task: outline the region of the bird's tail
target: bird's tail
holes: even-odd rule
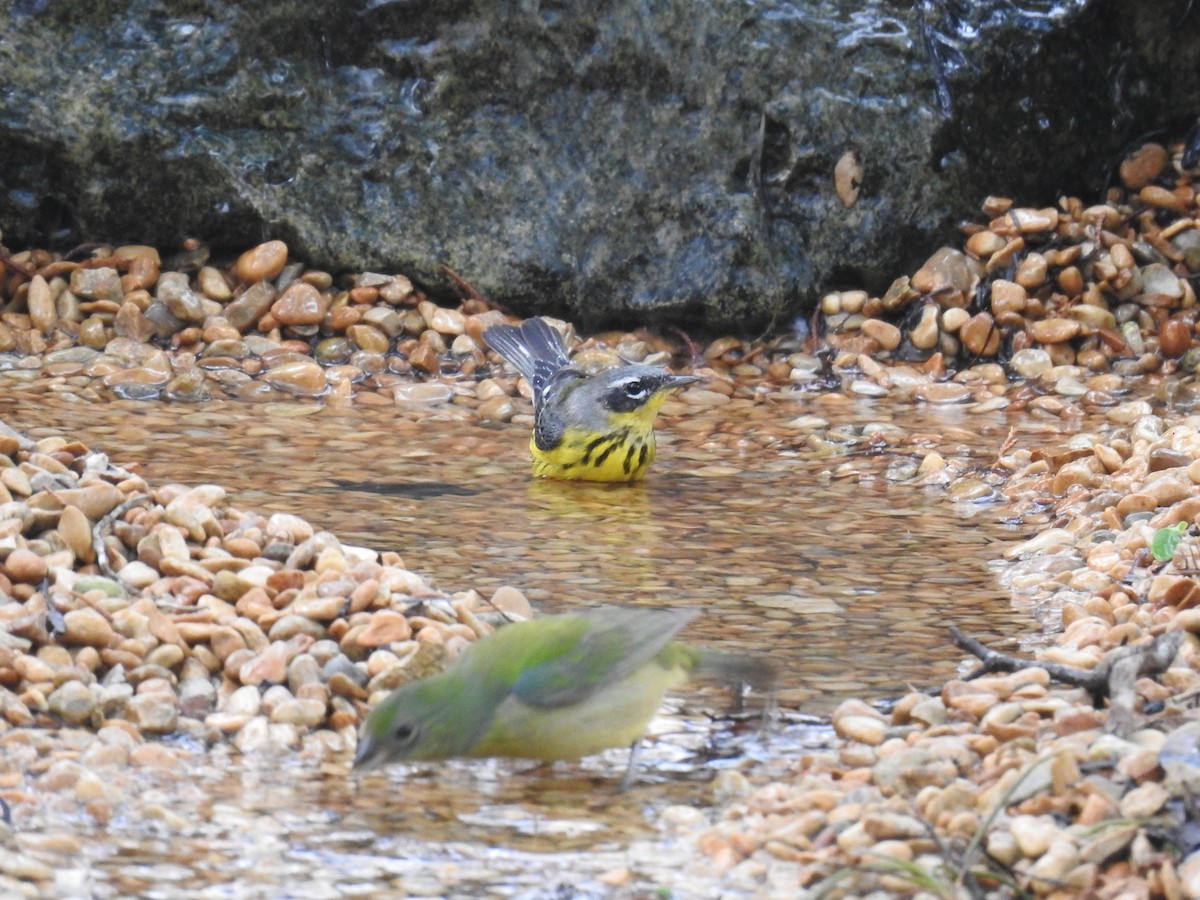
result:
[[[487,344],[507,360],[528,380],[537,388],[555,372],[571,364],[561,334],[540,317],[528,318],[520,327],[502,324],[489,327],[483,333],[482,337]]]

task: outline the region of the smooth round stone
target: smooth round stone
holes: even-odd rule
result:
[[[197,284],[204,295],[213,300],[220,302],[228,302],[232,297],[232,292],[229,285],[224,276],[219,270],[211,266],[203,266],[197,274]]]
[[[264,376],[265,381],[273,388],[298,396],[316,396],[324,392],[327,386],[324,370],[319,364],[311,360],[297,360],[283,363],[268,370]],[[446,387],[448,394],[450,389]]]
[[[356,345],[346,337],[336,336],[321,340],[313,349],[313,358],[323,366],[339,365],[347,362],[356,349]]]
[[[900,329],[890,323],[877,319],[869,318],[863,321],[861,328],[862,332],[876,341],[883,350],[890,351],[894,350],[898,347],[902,337]]]
[[[275,278],[282,272],[288,258],[288,247],[284,242],[276,240],[263,243],[243,253],[237,260],[234,266],[234,272],[242,282],[252,284]]]
[[[1035,379],[1051,369],[1053,365],[1051,357],[1045,350],[1038,348],[1027,348],[1014,353],[1011,360],[1012,367],[1021,376],[1028,379]]]
[[[1031,323],[1030,332],[1035,341],[1046,344],[1062,343],[1078,337],[1082,329],[1082,323],[1076,320],[1058,317],[1052,317]]]
[[[212,394],[200,370],[193,370],[179,374],[170,380],[165,387],[163,393],[168,400],[179,402],[202,402],[211,399]]]
[[[453,391],[449,385],[434,383],[419,382],[415,383],[397,385],[393,390],[393,395],[396,402],[400,404],[419,406],[431,406],[449,402],[453,396]]]
[[[1025,815],[1015,816],[1009,824],[1009,830],[1023,856],[1030,859],[1035,859],[1043,855],[1064,831],[1048,816]]]
[[[234,716],[252,717],[258,715],[261,709],[262,695],[257,686],[247,685],[238,688],[230,694],[223,707],[222,712]]]
[[[980,312],[964,323],[959,330],[959,336],[967,350],[975,356],[994,356],[999,352],[1001,341],[1001,333],[991,315],[986,312]]]
[[[79,561],[85,563],[91,563],[95,558],[92,540],[91,524],[88,518],[77,506],[68,505],[63,510],[60,516],[58,527],[58,532]]]
[[[1159,294],[1178,299],[1183,295],[1183,289],[1179,277],[1167,266],[1160,263],[1152,263],[1142,268],[1142,292],[1148,294]]]
[[[1120,178],[1126,188],[1136,191],[1141,189],[1159,176],[1166,167],[1170,159],[1168,152],[1162,145],[1155,143],[1146,143],[1128,155],[1122,162],[1119,169]]]
[[[440,307],[435,307],[428,319],[429,327],[440,334],[445,335],[460,335],[464,333],[466,324],[466,319],[463,313],[457,310]]]
[[[938,311],[936,305],[929,304],[924,307],[917,325],[910,331],[909,338],[914,346],[922,350],[932,350],[937,344],[940,334],[938,326]]]
[[[4,565],[9,577],[15,581],[30,584],[37,583],[45,579],[49,570],[45,561],[39,554],[27,549],[19,548],[11,551]]]
[[[290,698],[279,703],[271,710],[270,717],[271,722],[314,727],[323,723],[326,715],[326,703],[314,699]]]
[[[268,634],[270,641],[285,640],[301,634],[310,636],[317,640],[327,636],[326,628],[318,622],[301,614],[284,614],[271,625]],[[330,620],[337,616],[330,616]]]
[[[70,724],[80,725],[90,720],[97,707],[97,699],[90,689],[80,681],[73,680],[65,682],[50,694],[46,701],[50,711]]]
[[[80,325],[80,340],[82,344],[89,348],[100,350],[107,344],[109,336],[105,328],[104,320],[97,316],[90,316]],[[0,340],[0,350],[4,350],[3,344]]]
[[[295,282],[287,288],[271,306],[271,313],[280,324],[287,326],[319,325],[323,322],[329,309],[330,299],[307,282]]]
[[[140,694],[132,698],[126,708],[126,715],[140,731],[159,734],[175,730],[178,720],[178,710],[176,698],[173,693],[155,693]]]
[[[54,297],[48,282],[40,275],[35,275],[29,285],[26,301],[32,327],[46,335],[54,328],[58,320],[57,308]]]
[[[346,336],[358,349],[369,352],[382,354],[388,350],[390,342],[388,335],[381,329],[367,323],[360,323],[350,326],[346,331]]]
[[[73,270],[70,277],[70,291],[77,296],[94,300],[107,300],[120,303],[123,293],[119,274],[116,269],[109,267],[99,267],[97,268],[81,268]]]

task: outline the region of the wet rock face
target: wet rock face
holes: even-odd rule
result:
[[[315,266],[402,269],[430,287],[446,284],[436,267],[447,262],[495,299],[525,312],[559,312],[587,326],[658,318],[717,328],[757,326],[810,304],[819,292],[848,282],[878,291],[991,192],[1050,202],[1063,191],[1096,196],[1126,140],[1200,106],[1200,16],[1115,0],[1032,3],[739,2],[634,4],[363,3],[332,16],[320,5],[289,3],[199,7],[184,0],[131,0],[120,7],[20,0],[5,25],[10,53],[0,54],[6,97],[0,124],[0,219],[8,246],[105,240],[166,244],[186,236],[235,247],[279,237]]]

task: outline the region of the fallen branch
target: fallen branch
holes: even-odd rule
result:
[[[93,547],[99,567],[105,576],[116,579],[118,575],[112,568],[109,562],[108,552],[104,540],[106,533],[116,520],[123,516],[128,510],[151,502],[151,498],[147,495],[138,495],[123,502],[97,522],[93,529],[92,536]]]
[[[1099,707],[1108,699],[1109,715],[1105,731],[1126,738],[1134,729],[1135,682],[1140,676],[1155,676],[1170,666],[1184,641],[1185,633],[1178,629],[1165,632],[1147,642],[1117,648],[1111,651],[1092,669],[1082,669],[1050,662],[1023,659],[990,649],[955,626],[951,626],[950,631],[955,645],[977,657],[981,662],[980,667],[963,678],[968,681],[996,671],[1011,672],[1033,667],[1043,668],[1057,681],[1083,688],[1088,691],[1094,706]]]

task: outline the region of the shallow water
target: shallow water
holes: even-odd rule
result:
[[[122,776],[183,820],[175,827],[145,813],[142,797],[106,828],[57,807],[25,812],[17,830],[73,830],[85,840],[85,861],[63,862],[61,885],[83,878],[93,896],[343,896],[402,890],[446,895],[553,896],[557,884],[569,884],[583,896],[606,896],[615,871],[633,865],[644,888],[673,864],[660,853],[640,860],[639,839],[653,837],[658,812],[672,804],[707,805],[715,772],[732,767],[756,779],[770,774],[772,759],[795,757],[826,734],[796,718],[796,712],[823,714],[850,695],[872,699],[935,686],[952,674],[963,656],[946,639],[950,623],[982,637],[1024,634],[1040,628],[1028,613],[1015,611],[988,566],[1031,530],[1005,526],[988,503],[951,504],[940,490],[890,483],[883,475],[891,461],[935,449],[985,465],[994,459],[1012,424],[1004,414],[850,401],[819,404],[830,429],[785,424],[810,410],[800,404],[739,411],[693,409],[663,429],[659,459],[644,485],[533,483],[527,475],[527,425],[480,426],[468,411],[214,403],[191,407],[125,401],[90,407],[55,395],[16,394],[0,399],[0,418],[36,437],[62,433],[107,453],[119,464],[137,462],[150,484],[215,482],[229,489],[228,503],[246,509],[295,512],[351,543],[401,552],[407,565],[449,593],[475,587],[486,599],[498,585],[518,586],[542,612],[600,603],[688,606],[701,612],[684,634],[693,641],[772,656],[783,668],[781,704],[787,714],[765,748],[754,735],[755,722],[726,718],[730,698],[716,691],[686,693],[674,714],[656,720],[637,786],[625,796],[613,791],[625,761],[619,752],[549,772],[503,761],[393,768],[348,779],[345,766],[294,754],[269,762],[198,747],[186,777],[131,770]],[[863,424],[899,422],[888,442],[853,443]],[[1041,441],[1059,426],[1030,420],[1026,442]]]

